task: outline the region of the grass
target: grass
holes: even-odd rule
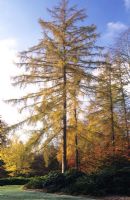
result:
[[[93,199],[78,197],[74,197],[65,195],[49,194],[40,192],[30,191],[26,191],[22,190],[22,187],[20,186],[4,186],[0,187],[0,200],[42,200],[40,199],[45,200],[75,200],[73,199],[78,200],[95,200]]]

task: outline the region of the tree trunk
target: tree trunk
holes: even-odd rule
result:
[[[125,127],[127,140],[128,150],[130,145],[129,136],[129,131],[128,127],[127,114],[126,104],[124,90],[122,78],[122,75],[121,70],[119,65],[119,70],[120,84],[121,88],[122,100],[122,104],[124,112],[124,115]]]
[[[75,111],[75,167],[78,172],[79,169],[79,158],[78,145],[78,140],[77,127],[77,116],[76,107],[74,111]]]
[[[67,143],[66,145],[67,141],[66,143],[67,139],[67,108],[66,93],[66,66],[64,66],[63,74],[64,78],[63,87],[63,102],[64,100],[63,105],[63,144],[62,159],[62,173],[64,173],[67,169],[67,160],[66,155]]]
[[[112,90],[111,85],[111,70],[112,70],[110,66],[109,71],[109,90],[110,104],[110,113],[111,127],[111,136],[113,149],[113,153],[115,153],[115,136],[114,123],[114,119],[113,104]]]

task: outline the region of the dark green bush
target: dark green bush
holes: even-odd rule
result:
[[[34,177],[36,178],[32,178],[24,187],[24,188],[29,189],[43,189],[43,185],[44,177]]]
[[[122,163],[119,168],[116,161],[116,167],[113,167],[113,164],[106,167],[106,166],[99,171],[93,174],[85,174],[81,172],[78,172],[74,170],[69,171],[63,174],[59,172],[52,172],[47,175],[43,177],[31,179],[31,180],[27,185],[26,183],[26,188],[33,189],[43,189],[48,192],[64,192],[70,194],[81,194],[98,196],[115,195],[126,195],[130,196],[130,167],[126,166],[126,162],[124,168]]]
[[[130,168],[124,168],[116,170],[115,171],[108,168],[106,171],[106,169],[99,172],[101,173],[96,174],[95,179],[96,189],[96,193],[94,190],[93,194],[96,195],[130,195]]]
[[[38,177],[32,178],[30,182],[25,185],[25,188],[30,189],[44,189],[48,192],[55,192],[60,190],[60,188],[64,187],[65,179],[63,174],[59,172],[50,172],[49,174],[42,177]]]
[[[47,175],[46,175],[43,177],[39,178],[35,178],[30,181],[25,187],[29,189],[39,188],[39,189],[43,188],[47,190],[49,192],[53,192],[66,190],[67,192],[68,187],[72,187],[69,185],[72,185],[77,179],[78,178],[86,174],[83,174],[85,173],[74,171],[76,170],[71,170],[73,171],[69,171],[64,174],[63,174],[60,172],[51,172]]]
[[[95,184],[94,179],[89,176],[83,176],[78,178],[77,178],[76,182],[70,185],[69,190],[70,193],[73,194],[93,194],[93,192],[95,189]]]
[[[0,186],[9,185],[22,185],[26,184],[31,180],[29,178],[15,177],[17,178],[13,177],[11,178],[4,178],[0,179]]]
[[[48,192],[54,192],[58,191],[65,186],[65,178],[64,174],[63,174],[59,172],[50,172],[49,174],[44,177],[43,186],[43,188],[46,188]]]
[[[130,161],[127,157],[118,155],[113,155],[115,156],[110,156],[103,160],[100,169],[94,174],[94,178],[95,188],[93,191],[93,195],[99,196],[104,195],[130,195]]]
[[[72,170],[68,170],[70,171],[65,172],[64,177],[65,175],[65,184],[68,185],[75,183],[75,181],[79,178],[86,175],[84,174],[86,173],[80,172],[82,171],[77,171],[74,169]]]

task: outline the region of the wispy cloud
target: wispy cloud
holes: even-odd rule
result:
[[[15,121],[16,121],[16,116],[17,112],[16,109],[10,105],[5,104],[3,101],[4,100],[12,97],[18,93],[18,91],[11,86],[11,82],[10,77],[14,75],[12,74],[16,74],[16,67],[14,64],[15,59],[16,61],[17,47],[17,42],[15,39],[9,38],[10,39],[6,39],[0,40],[0,71],[1,69],[0,78],[0,114],[4,120],[5,118],[6,120],[6,122],[10,124]]]
[[[130,0],[124,0],[124,3],[127,10],[130,9]]]
[[[107,25],[109,33],[110,32],[111,32],[115,31],[113,32],[118,31],[122,31],[126,29],[127,29],[127,25],[124,24],[120,22],[109,22]]]
[[[3,39],[5,40],[0,40],[0,67],[1,71],[0,78],[0,89],[1,97],[5,97],[5,95],[7,95],[7,93],[4,91],[7,90],[8,90],[8,83],[9,85],[10,83],[10,77],[15,71],[16,70],[14,65],[13,63],[16,58],[16,40],[14,39]],[[3,88],[3,83],[5,87],[7,87],[6,89]],[[8,91],[8,94],[9,94],[10,91]]]
[[[104,34],[102,38],[103,40],[109,42],[107,43],[113,42],[111,41],[119,35],[117,34],[119,34],[124,31],[127,30],[128,26],[120,22],[111,22],[107,23],[107,29],[105,34]]]

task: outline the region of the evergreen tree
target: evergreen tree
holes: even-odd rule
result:
[[[4,178],[8,176],[8,173],[5,168],[5,164],[3,160],[0,160],[0,178]]]
[[[0,148],[4,147],[7,143],[7,139],[8,131],[7,132],[8,127],[6,123],[1,119],[0,120]]]
[[[32,130],[33,136],[32,143],[37,143],[41,144],[42,139],[44,138],[44,142],[43,147],[44,147],[55,138],[62,138],[62,172],[64,173],[67,168],[67,158],[66,154],[67,136],[67,129],[69,117],[68,114],[73,103],[72,99],[72,95],[77,96],[76,92],[72,93],[72,88],[76,87],[77,83],[79,84],[80,92],[86,95],[88,90],[90,81],[93,79],[93,75],[92,71],[101,63],[99,59],[100,54],[99,52],[100,48],[96,44],[97,35],[95,25],[91,25],[89,26],[79,23],[86,19],[86,15],[84,10],[78,10],[76,6],[70,7],[69,8],[67,0],[62,0],[59,6],[53,8],[52,10],[48,9],[49,13],[53,20],[49,21],[39,20],[41,26],[43,31],[43,36],[39,44],[34,46],[28,50],[20,53],[20,61],[17,65],[25,71],[23,74],[19,75],[14,78],[14,85],[25,86],[33,85],[36,89],[36,92],[31,92],[19,99],[12,99],[11,102],[17,103],[21,103],[21,111],[28,109],[31,115],[19,123],[14,125],[12,128],[16,128],[26,124],[36,125],[40,122],[39,128]],[[80,82],[76,80],[80,78]]]
[[[117,92],[116,103],[116,107],[118,111],[118,116],[120,125],[122,129],[122,134],[123,138],[126,138],[126,141],[124,141],[124,145],[125,144],[127,140],[127,143],[128,149],[130,144],[129,137],[129,112],[130,108],[129,105],[129,101],[128,86],[129,83],[128,78],[128,73],[127,73],[125,64],[122,62],[120,57],[116,51],[113,57],[114,76],[113,77],[114,83],[115,81],[117,86],[116,88]]]
[[[93,132],[94,130],[95,138],[101,142],[101,146],[105,148],[113,149],[113,153],[115,151],[116,133],[117,126],[115,125],[117,124],[115,108],[115,101],[117,93],[116,89],[116,85],[113,81],[113,68],[111,62],[110,64],[110,59],[107,58],[107,61],[105,65],[103,65],[99,72],[98,77],[98,81],[95,86],[95,93],[91,101],[90,102],[88,113],[89,113],[87,117],[88,119],[88,128]]]
[[[129,149],[130,144],[129,127],[129,93],[128,89],[130,81],[130,28],[127,29],[127,30],[120,34],[120,35],[116,40],[114,45],[113,46],[113,56],[112,54],[113,61],[114,67],[115,65],[116,81],[117,81],[119,86],[118,89],[118,97],[121,109],[120,109],[121,111],[119,115],[121,116],[123,122],[122,124],[124,132],[124,136],[125,136],[127,140],[127,145]],[[122,116],[121,114],[122,112]]]

